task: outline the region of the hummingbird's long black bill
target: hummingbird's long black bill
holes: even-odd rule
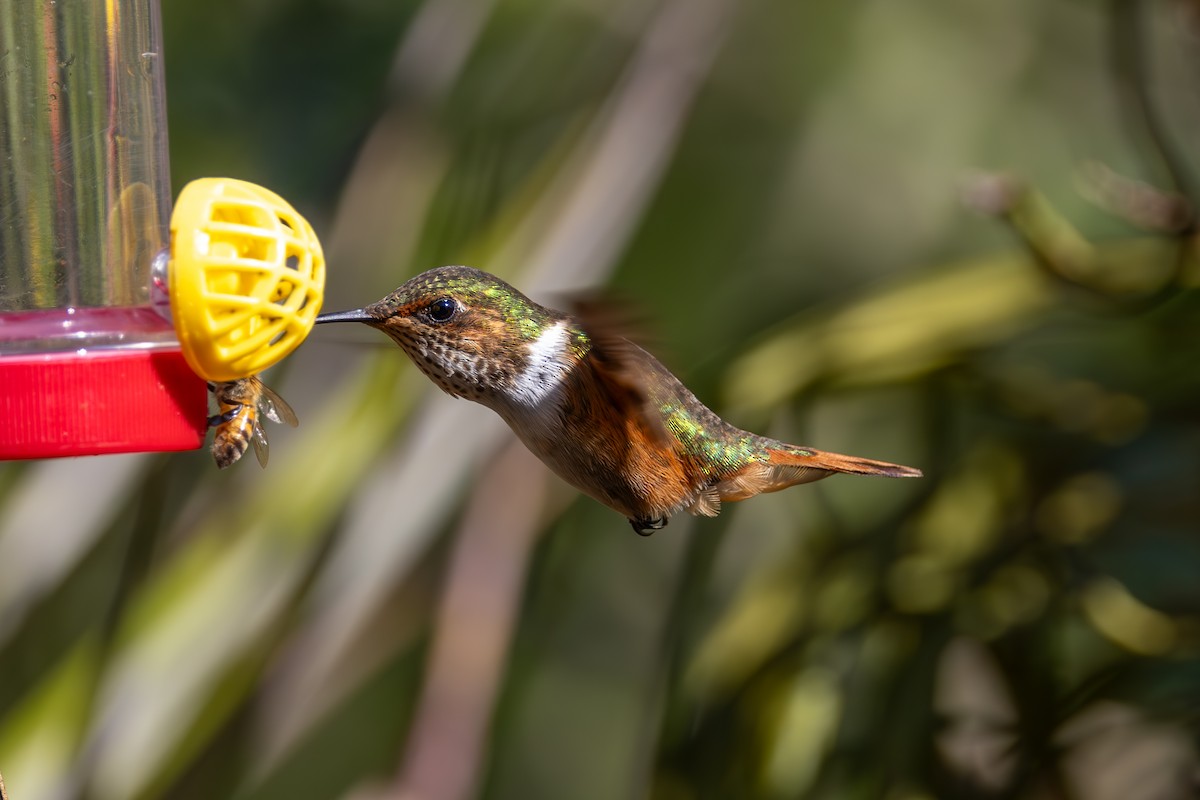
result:
[[[336,322],[360,322],[367,323],[375,321],[375,317],[371,316],[363,308],[345,311],[321,313],[316,318],[314,323],[318,324]]]

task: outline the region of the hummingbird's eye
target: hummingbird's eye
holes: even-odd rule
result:
[[[427,313],[430,319],[435,322],[445,322],[452,318],[458,309],[457,303],[451,298],[447,297],[437,299],[427,307]]]

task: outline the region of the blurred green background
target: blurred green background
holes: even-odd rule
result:
[[[299,412],[299,429],[273,428],[269,470],[248,459],[219,474],[207,452],[0,464],[0,764],[11,799],[275,798],[600,800],[604,798],[1156,798],[1196,797],[1200,773],[1200,332],[1194,183],[1200,7],[1194,0],[853,0],[833,4],[781,0],[172,0],[163,8],[173,183],[220,174],[261,182],[289,199],[317,228],[329,261],[328,309],[361,307],[428,267],[459,262],[494,271],[550,305],[567,290],[608,285],[647,315],[657,351],[703,399],[734,422],[790,441],[923,467],[920,482],[841,477],[728,507],[718,519],[679,518],[650,540],[547,473],[487,410],[437,393],[381,335],[323,327],[267,379]]]

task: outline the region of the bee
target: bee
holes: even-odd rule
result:
[[[229,382],[209,382],[208,387],[214,396],[219,412],[208,419],[209,426],[215,428],[211,452],[218,467],[224,469],[239,461],[252,442],[259,465],[266,467],[269,455],[268,439],[261,420],[262,416],[274,422],[295,427],[298,423],[295,413],[288,403],[268,387],[255,375]]]

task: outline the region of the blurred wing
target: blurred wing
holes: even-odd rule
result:
[[[662,416],[654,406],[650,390],[650,382],[658,373],[667,371],[658,361],[626,336],[633,326],[615,303],[593,297],[577,297],[572,304],[572,309],[580,327],[587,335],[591,343],[589,358],[603,387],[618,409],[629,418],[642,420],[642,429],[664,444],[674,444]]]

